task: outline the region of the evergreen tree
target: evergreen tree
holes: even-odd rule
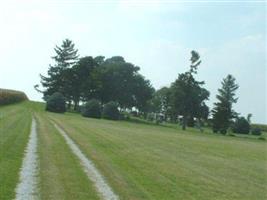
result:
[[[55,53],[56,51],[56,56],[52,57],[55,61],[58,67],[65,69],[66,68],[71,66],[77,62],[79,55],[78,56],[78,51],[79,50],[75,49],[75,45],[71,40],[67,39],[65,39],[62,43],[61,47],[57,46],[54,49]]]
[[[201,62],[199,54],[195,51],[191,51],[191,61],[190,70],[184,73],[178,75],[178,79],[173,83],[171,87],[172,93],[172,106],[175,111],[177,115],[183,115],[183,130],[185,130],[188,124],[192,126],[194,125],[193,118],[197,117],[198,119],[206,108],[205,100],[207,100],[209,96],[209,92],[201,86],[205,83],[202,81],[200,82],[194,79],[194,74],[197,74],[197,67]]]
[[[44,97],[49,96],[56,92],[59,92],[63,94],[66,98],[70,106],[71,98],[71,94],[69,94],[69,90],[68,85],[71,85],[70,81],[72,81],[70,78],[70,67],[74,65],[77,61],[78,57],[78,51],[75,47],[74,43],[70,40],[68,39],[64,40],[60,47],[57,46],[54,48],[56,55],[51,58],[55,61],[55,65],[50,65],[48,72],[48,76],[39,75],[41,76],[41,83],[45,90],[43,91]]]
[[[219,94],[216,96],[218,100],[218,102],[214,104],[215,106],[213,110],[212,109],[213,121],[213,129],[214,133],[219,132],[223,134],[226,134],[227,130],[230,126],[231,124],[231,120],[237,116],[237,114],[232,108],[232,104],[237,102],[238,98],[235,98],[235,93],[239,86],[235,83],[235,79],[232,75],[228,75],[222,82],[222,88],[218,90]]]

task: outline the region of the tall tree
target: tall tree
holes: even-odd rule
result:
[[[200,116],[199,114],[205,105],[205,100],[208,100],[209,92],[201,86],[205,83],[202,81],[200,82],[194,79],[194,74],[197,74],[197,67],[201,62],[199,54],[195,51],[191,51],[191,63],[189,71],[178,75],[178,79],[171,85],[172,95],[172,100],[173,108],[176,112],[177,115],[183,115],[183,125],[182,127],[185,131],[188,120],[193,119]]]
[[[115,101],[119,104],[120,108],[131,108],[134,104],[134,100],[133,96],[135,83],[135,76],[138,72],[140,68],[130,63],[124,61],[124,57],[116,56],[105,60],[99,69],[101,87],[99,95],[102,103],[106,103],[110,101]]]
[[[145,79],[144,76],[143,76],[139,74],[135,74],[134,76],[133,85],[133,94],[132,94],[134,101],[134,105],[139,111],[143,113],[146,118],[146,115],[149,110],[149,100],[151,100],[154,92],[154,89],[151,84],[150,81]]]
[[[170,102],[171,94],[171,89],[167,87],[162,87],[153,94],[152,102],[154,110],[154,112],[161,113],[167,118],[168,116],[172,118],[171,112],[171,100]]]
[[[63,69],[71,66],[77,62],[78,60],[79,54],[78,56],[78,51],[79,50],[75,49],[75,45],[71,40],[67,39],[66,39],[64,40],[63,40],[62,44],[60,47],[58,46],[55,47],[54,50],[56,53],[56,55],[52,57],[55,61],[58,67],[63,68]]]
[[[71,98],[71,94],[69,94],[69,91],[68,86],[72,80],[70,78],[70,72],[69,68],[73,66],[77,61],[79,54],[78,56],[78,51],[75,47],[74,43],[70,40],[69,39],[65,39],[60,47],[58,45],[54,48],[56,55],[52,57],[55,63],[54,65],[50,65],[49,68],[48,72],[48,76],[46,76],[40,75],[41,79],[41,83],[45,90],[43,91],[44,97],[47,96],[51,95],[55,92],[59,92],[63,94],[67,99],[70,104]]]
[[[233,110],[232,105],[237,102],[238,98],[235,97],[235,93],[239,86],[235,83],[236,79],[231,75],[230,74],[225,78],[223,79],[222,84],[222,88],[218,90],[219,94],[216,96],[218,100],[218,102],[214,104],[215,106],[212,111],[213,119],[213,129],[214,133],[219,132],[226,135],[227,131],[231,124],[231,120],[237,116],[237,113]]]
[[[99,81],[97,76],[96,78],[96,70],[99,65],[98,64],[94,58],[90,56],[87,56],[85,57],[80,58],[76,65],[75,64],[72,68],[73,80],[71,87],[72,85],[72,91],[71,89],[74,105],[74,109],[77,110],[80,100],[87,101],[90,99],[98,97],[96,95],[96,94],[98,87],[98,83]]]

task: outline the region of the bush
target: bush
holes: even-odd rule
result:
[[[95,99],[93,99],[89,101],[84,105],[82,106],[81,111],[82,116],[87,117],[97,118],[101,118],[101,105],[99,101]]]
[[[259,140],[264,140],[265,142],[266,138],[263,136],[258,137]]]
[[[131,114],[132,116],[137,117],[138,115],[137,111],[132,111]]]
[[[267,132],[267,125],[265,124],[251,124],[251,128],[258,128],[262,131],[263,131]]]
[[[110,103],[105,104],[103,110],[102,117],[106,119],[114,120],[118,120],[120,116],[120,113],[119,112],[117,103],[113,102],[108,102]]]
[[[236,135],[232,133],[228,133],[227,136],[235,137]]]
[[[251,130],[251,134],[254,135],[261,135],[262,133],[261,134],[261,129],[259,128],[252,128]]]
[[[219,133],[224,135],[227,134],[227,130],[223,128],[220,129],[216,128],[213,127],[212,131],[213,129],[213,133]]]
[[[129,113],[124,111],[125,112],[121,112],[119,118],[121,120],[130,120],[130,114]]]
[[[9,104],[16,103],[23,101],[28,100],[27,96],[23,92],[19,91],[3,89],[0,89],[0,105],[5,105]]]
[[[234,133],[247,134],[249,134],[250,130],[250,125],[248,121],[243,117],[239,117],[241,118],[237,118],[233,125],[232,129]]]
[[[146,119],[149,121],[154,121],[155,117],[155,114],[153,113],[148,113]]]
[[[46,104],[46,110],[52,112],[60,113],[64,113],[66,110],[66,105],[64,96],[60,93],[58,92],[56,92],[49,97],[48,98]]]

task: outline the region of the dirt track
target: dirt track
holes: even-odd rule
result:
[[[21,200],[32,199],[30,200],[38,199],[37,177],[38,169],[38,165],[37,144],[37,137],[36,122],[34,118],[33,117],[32,122],[31,131],[29,141],[26,148],[25,155],[23,160],[22,167],[20,173],[20,179],[18,185],[17,183],[16,192],[16,200]]]
[[[54,123],[55,127],[64,138],[74,154],[79,158],[84,170],[86,173],[89,179],[93,182],[98,193],[101,198],[105,200],[118,200],[119,198],[112,190],[111,188],[106,182],[103,177],[94,165],[91,160],[90,160],[83,154],[79,148],[67,134],[64,130]]]

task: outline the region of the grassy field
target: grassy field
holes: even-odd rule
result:
[[[0,107],[0,199],[12,199],[15,197],[15,193],[14,188],[15,188],[19,178],[19,171],[22,163],[22,159],[24,154],[24,150],[27,144],[28,138],[30,132],[31,120],[31,115],[29,110],[26,106],[26,102],[22,104],[19,104],[10,106]]]
[[[60,199],[68,200],[79,199],[98,199],[96,192],[95,192],[91,182],[89,182],[86,175],[80,166],[78,159],[73,155],[67,145],[54,127],[43,114],[37,113],[36,116],[38,123],[39,144],[40,174],[40,193],[41,199],[57,200]]]
[[[240,199],[266,199],[267,181],[267,147],[266,142],[253,139],[247,139],[179,131],[174,129],[163,127],[124,122],[115,122],[103,120],[90,119],[86,119],[74,114],[59,115],[57,114],[49,114],[49,116],[62,126],[70,135],[75,142],[79,145],[86,155],[92,159],[107,178],[110,183],[122,199]]]
[[[77,114],[70,113],[62,114],[47,113],[43,111],[43,104],[29,102],[12,106],[2,107],[0,111],[2,115],[1,124],[5,131],[1,131],[1,148],[0,166],[1,194],[12,194],[17,177],[18,170],[30,125],[30,113],[34,111],[38,124],[38,136],[39,142],[38,151],[40,159],[40,192],[42,199],[99,199],[92,185],[83,172],[77,158],[73,155],[61,136],[57,132],[49,120],[53,120],[64,129],[80,148],[87,157],[93,160],[99,170],[106,178],[108,182],[121,199],[157,199],[161,200],[176,199],[198,200],[219,199],[261,200],[267,198],[267,142],[251,138],[244,138],[224,136],[207,133],[203,134],[193,130],[184,132],[176,128],[120,121],[113,121],[84,118]],[[16,132],[9,129],[26,130],[18,138],[19,142],[11,153],[2,147],[2,143],[9,147],[15,147],[7,142]],[[17,160],[16,171],[4,172],[11,164],[8,160]],[[19,121],[20,116],[27,116],[18,125],[11,127],[12,122]],[[2,180],[11,179],[12,185],[6,181],[3,187]],[[21,110],[20,115],[11,115],[17,110]],[[14,144],[15,140],[10,139]]]

